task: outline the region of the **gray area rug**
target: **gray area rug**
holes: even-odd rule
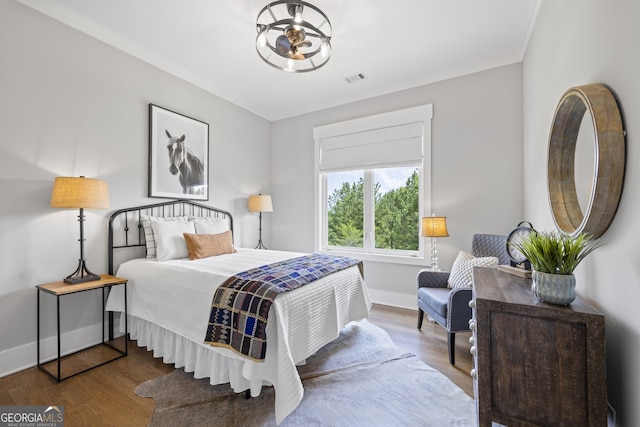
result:
[[[282,422],[281,426],[462,426],[475,426],[475,406],[473,400],[443,374],[418,360],[415,356],[402,352],[392,341],[384,330],[364,320],[347,326],[336,340],[324,347],[304,365],[298,367],[303,383],[305,394],[300,406]],[[264,387],[259,397],[246,400],[243,393],[236,394],[226,385],[211,386],[207,379],[195,380],[191,374],[178,369],[171,373],[148,381],[138,386],[134,391],[140,396],[153,398],[156,405],[149,424],[154,427],[197,426],[275,426],[273,387]]]

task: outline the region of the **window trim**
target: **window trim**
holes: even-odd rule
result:
[[[429,216],[431,211],[431,123],[433,116],[433,104],[428,104],[419,106],[316,127],[313,128],[314,144],[314,251],[327,252],[349,256],[355,256],[362,260],[408,264],[423,265],[427,260],[427,252],[424,239],[420,237],[418,255],[381,253],[376,251],[370,252],[363,250],[343,248],[336,249],[324,247],[328,231],[323,221],[327,216],[326,195],[326,177],[322,177],[320,168],[321,158],[321,139],[374,130],[384,127],[396,126],[414,122],[422,122],[422,160],[420,178],[420,184],[419,217]],[[372,212],[367,213],[366,204],[367,195],[365,193],[365,222]],[[374,169],[363,164],[362,170]],[[365,234],[365,240],[372,237]]]

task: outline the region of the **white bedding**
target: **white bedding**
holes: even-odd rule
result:
[[[195,374],[196,378],[209,377],[211,384],[229,383],[236,393],[250,388],[252,396],[258,396],[262,385],[273,385],[276,393],[275,410],[278,424],[299,405],[303,395],[303,389],[295,365],[302,362],[324,345],[336,338],[347,323],[367,318],[371,304],[364,282],[356,266],[335,273],[295,290],[281,294],[275,299],[270,311],[267,327],[267,352],[264,362],[252,361],[228,349],[206,345],[204,341],[213,295],[217,287],[229,277],[239,272],[263,265],[303,255],[299,253],[237,248],[238,253],[195,260],[182,259],[158,262],[153,259],[135,259],[122,264],[116,276],[128,279],[128,309],[130,334],[142,345],[154,350],[153,355]],[[123,287],[114,287],[107,303],[107,311],[122,312],[124,307]]]

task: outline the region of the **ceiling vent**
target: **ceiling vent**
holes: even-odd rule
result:
[[[366,79],[366,76],[362,73],[358,73],[358,74],[348,77],[345,78],[345,79],[348,83],[352,83]]]

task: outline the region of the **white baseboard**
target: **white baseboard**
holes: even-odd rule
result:
[[[24,345],[6,350],[0,352],[0,378],[37,365],[36,361],[37,357],[37,343],[33,342]],[[102,324],[98,323],[87,327],[63,333],[61,337],[61,352],[63,356],[93,345],[100,343],[102,338],[101,330]],[[54,336],[41,339],[40,346],[40,355],[41,363],[57,358],[57,336]]]
[[[417,310],[417,294],[407,294],[371,289],[369,287],[368,292],[373,303],[409,309]]]

